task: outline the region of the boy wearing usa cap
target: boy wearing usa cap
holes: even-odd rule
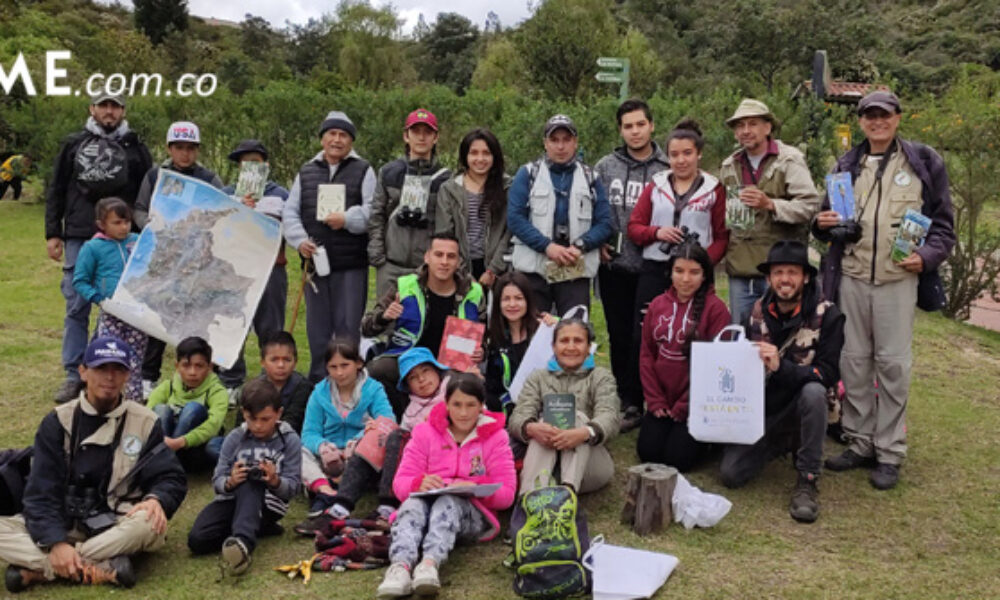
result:
[[[185,121],[171,123],[166,135],[166,145],[169,158],[158,166],[154,166],[145,174],[136,200],[133,219],[138,227],[143,228],[147,224],[152,192],[161,168],[163,168],[205,181],[217,188],[222,189],[223,183],[217,174],[197,162],[200,148],[200,131],[196,123]]]
[[[437,117],[427,109],[419,108],[410,113],[404,122],[403,137],[406,155],[383,166],[379,173],[368,229],[368,253],[370,264],[376,268],[376,294],[380,297],[384,295],[390,282],[403,275],[415,272],[424,262],[424,254],[429,246],[434,223],[437,193],[441,185],[450,178],[450,171],[439,164],[436,153],[436,145],[439,135]]]
[[[148,222],[152,192],[161,168],[180,173],[206,182],[219,189],[223,188],[223,183],[216,173],[206,168],[197,162],[200,146],[200,132],[196,123],[185,121],[171,123],[166,136],[166,142],[168,158],[158,166],[154,166],[147,172],[142,181],[133,212],[133,219],[138,228],[144,228]],[[160,374],[165,343],[151,336],[143,358],[142,374],[144,390],[151,391]]]
[[[24,490],[22,515],[0,518],[0,560],[8,563],[4,585],[9,592],[18,592],[35,583],[61,578],[82,583],[109,583],[130,588],[137,582],[130,555],[160,549],[165,543],[167,520],[174,514],[187,493],[186,478],[175,454],[164,449],[162,432],[155,414],[137,402],[124,402],[121,393],[127,379],[131,348],[122,340],[109,336],[97,338],[87,346],[79,373],[85,386],[78,397],[57,407],[44,418],[36,433],[32,467]]]

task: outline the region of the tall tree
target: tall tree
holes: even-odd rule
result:
[[[188,13],[187,0],[134,0],[135,11],[134,15],[136,27],[148,36],[155,45],[159,45],[171,31],[183,31],[187,29],[188,23]]]
[[[422,57],[418,63],[420,76],[424,79],[445,85],[461,94],[469,84],[476,66],[476,46],[480,36],[479,32],[469,19],[456,13],[440,13],[434,25],[419,39]]]
[[[596,59],[614,49],[618,40],[618,31],[607,0],[544,0],[534,15],[521,26],[515,38],[515,43],[528,69],[528,76],[534,84],[550,97],[570,98],[589,89],[595,89]]]

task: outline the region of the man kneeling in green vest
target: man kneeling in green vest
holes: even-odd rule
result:
[[[440,346],[447,316],[453,316],[474,321],[478,320],[483,299],[483,289],[465,273],[458,271],[459,259],[459,243],[452,233],[437,233],[432,236],[430,245],[424,256],[424,263],[416,273],[400,277],[387,291],[372,310],[364,316],[361,326],[362,335],[371,337],[388,334],[388,347],[383,354],[371,360],[368,365],[368,374],[383,384],[398,420],[409,399],[407,395],[397,390],[399,376],[397,360],[399,355],[414,346],[426,347],[435,355]]]

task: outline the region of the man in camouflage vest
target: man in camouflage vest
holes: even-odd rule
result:
[[[767,279],[768,288],[764,296],[755,302],[744,324],[748,336],[757,346],[766,370],[765,405],[765,434],[753,445],[729,445],[725,448],[720,468],[723,482],[728,487],[741,487],[762,470],[767,460],[790,450],[795,450],[795,462],[798,478],[789,509],[792,517],[799,522],[815,522],[819,511],[817,481],[821,467],[822,451],[827,422],[827,390],[836,385],[839,378],[839,358],[844,340],[844,316],[833,303],[823,300],[816,283],[816,269],[809,265],[806,245],[793,239],[776,242],[769,250],[766,262],[757,266]]]

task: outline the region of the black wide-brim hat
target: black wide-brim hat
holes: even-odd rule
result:
[[[790,264],[799,265],[803,267],[806,273],[813,277],[817,274],[817,270],[809,263],[807,246],[802,242],[795,240],[782,240],[777,242],[769,249],[768,253],[767,260],[757,266],[757,270],[766,275],[770,273],[770,267],[775,264]]]

